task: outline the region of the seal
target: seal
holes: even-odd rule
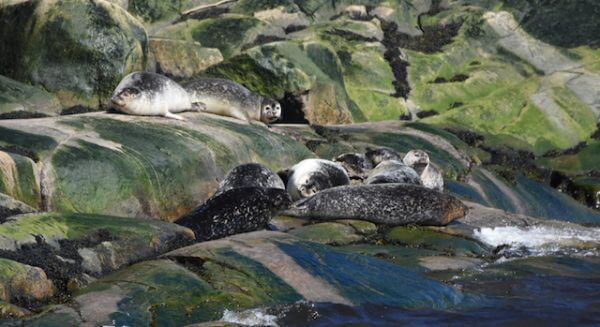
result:
[[[425,187],[437,190],[441,192],[443,190],[444,182],[442,174],[439,171],[430,161],[428,154],[422,150],[410,150],[405,156],[403,160],[404,164],[413,168],[420,176],[422,182]]]
[[[305,159],[293,166],[287,173],[287,178],[286,189],[291,196],[293,201],[297,201],[303,198],[309,197],[322,190],[336,186],[349,184],[350,182],[348,175],[344,169],[340,164],[328,160],[320,159]]]
[[[284,214],[296,217],[323,220],[350,219],[357,219],[390,226],[414,224],[421,225],[442,226],[465,215],[468,208],[459,200],[453,196],[420,186],[408,184],[371,184],[373,185],[341,186],[327,189],[294,204],[290,209],[286,210]]]
[[[234,188],[252,187],[273,188],[285,190],[285,186],[280,177],[266,167],[258,163],[245,163],[234,168],[228,172],[228,173],[221,182],[215,195],[217,195]]]
[[[175,223],[190,228],[195,234],[197,240],[204,241],[221,238],[240,233],[244,233],[266,228],[272,217],[282,210],[288,208],[291,204],[291,199],[285,190],[273,188],[251,187],[244,187],[231,189],[211,198],[203,204],[178,219]]]
[[[367,148],[366,157],[371,161],[373,168],[383,161],[388,160],[395,160],[402,161],[402,156],[392,149],[387,147],[380,147],[375,149],[371,148]]]
[[[365,184],[374,184],[397,183],[402,183],[418,185],[422,185],[421,179],[415,170],[400,161],[394,160],[385,160],[372,170],[367,179]]]
[[[370,160],[363,154],[359,153],[347,153],[339,156],[333,159],[334,162],[341,164],[348,174],[349,178],[352,180],[357,180],[362,181],[367,177],[368,173],[373,167]]]
[[[200,102],[206,104],[203,112],[232,117],[238,119],[248,121],[258,121],[268,124],[272,123],[281,118],[282,111],[279,103],[275,100],[263,97],[252,92],[243,86],[230,80],[220,79],[208,78],[206,79],[196,79],[185,85],[185,87],[193,102]]]
[[[186,120],[175,113],[191,110],[192,111],[200,111],[205,107],[203,103],[199,102],[192,102],[187,92],[179,84],[168,78],[162,75],[149,72],[133,72],[123,78],[113,92],[111,98],[111,107],[121,112],[132,115],[157,116],[181,120]]]

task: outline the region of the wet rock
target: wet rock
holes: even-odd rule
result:
[[[396,227],[385,233],[385,240],[394,244],[436,251],[454,256],[462,256],[479,257],[486,256],[491,254],[491,248],[473,239],[458,236],[454,236],[422,228],[410,227]]]
[[[106,1],[87,1],[79,0],[66,2],[58,1],[28,2],[18,2],[0,7],[0,24],[3,28],[0,34],[0,41],[5,45],[0,52],[0,61],[12,64],[1,66],[0,73],[21,82],[43,87],[47,91],[56,95],[64,107],[81,104],[97,107],[100,102],[105,102],[114,87],[124,75],[134,70],[142,70],[145,64],[147,47],[147,38],[143,26],[120,6]]]
[[[75,214],[41,213],[19,216],[0,225],[0,257],[39,267],[39,280],[51,279],[60,292],[65,292],[70,284],[89,281],[89,275],[100,276],[133,262],[158,255],[170,250],[190,243],[194,237],[190,230],[176,225],[156,220],[123,218],[106,216]]]
[[[290,234],[302,239],[313,242],[332,245],[344,245],[357,242],[363,240],[363,237],[357,234],[354,228],[350,226],[341,224],[334,222],[326,222],[300,227],[289,231]]]
[[[9,217],[16,215],[35,212],[36,210],[33,208],[4,194],[0,193],[0,223],[2,223]]]

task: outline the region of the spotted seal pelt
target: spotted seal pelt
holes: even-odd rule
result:
[[[226,237],[231,235],[253,231],[265,228],[272,217],[280,211],[290,207],[291,199],[285,190],[281,189],[256,187],[244,187],[227,190],[213,197],[176,221],[177,224],[187,227],[194,231],[197,240],[203,241]]]
[[[203,103],[199,102],[193,102],[186,91],[176,82],[162,75],[149,72],[133,72],[123,78],[113,92],[111,98],[111,107],[118,111],[128,114],[134,115],[153,116],[162,116],[169,118],[181,120],[185,120],[184,118],[173,113],[183,112],[188,110],[197,111],[201,110],[205,107]]]
[[[230,80],[210,78],[192,80],[184,86],[193,101],[206,104],[204,112],[231,117],[250,122],[253,121],[259,121],[268,124],[275,122],[281,118],[282,110],[280,104],[276,101],[272,99],[263,97],[252,92],[243,86]]]
[[[309,218],[319,220],[356,219],[369,221],[377,224],[390,225],[404,225],[411,224],[440,226],[445,225],[453,220],[464,216],[468,210],[461,201],[454,197],[422,186],[407,184],[374,184],[372,185],[342,186],[323,190],[310,197],[296,203],[289,209],[283,212],[287,215],[303,218]]]
[[[234,188],[251,187],[274,188],[281,189],[285,189],[285,185],[279,176],[264,166],[258,163],[245,163],[230,170],[221,182],[215,195],[217,195]]]
[[[422,185],[420,177],[414,169],[397,160],[385,160],[372,170],[366,180],[366,184],[402,183],[418,185]]]
[[[350,180],[348,175],[344,169],[340,164],[328,160],[320,159],[306,159],[301,161],[285,172],[279,172],[280,176],[286,174],[286,189],[291,196],[293,201],[297,201],[303,198],[309,197],[322,190],[337,186],[350,184]]]
[[[349,178],[352,180],[357,180],[361,182],[366,178],[369,172],[373,167],[370,160],[363,154],[359,153],[345,153],[334,158],[333,161],[341,164],[348,174]]]
[[[383,161],[388,160],[395,160],[402,161],[402,157],[399,153],[392,149],[387,147],[381,147],[377,148],[367,148],[367,152],[365,154],[367,158],[371,161],[373,168]]]
[[[437,190],[439,191],[443,191],[444,182],[443,177],[439,170],[431,163],[428,155],[425,151],[421,150],[411,150],[404,156],[403,162],[408,166],[412,167],[420,176],[422,182],[425,187]]]

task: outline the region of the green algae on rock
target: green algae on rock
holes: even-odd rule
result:
[[[0,7],[0,24],[3,28],[0,34],[0,40],[4,45],[0,51],[0,60],[11,63],[0,68],[0,73],[21,82],[25,82],[42,87],[47,91],[56,95],[64,107],[83,104],[94,107],[106,101],[114,87],[124,75],[134,70],[141,70],[145,66],[147,46],[147,35],[141,23],[119,6],[102,0],[92,1],[56,1],[38,1],[18,2]]]
[[[62,108],[56,98],[43,90],[43,89],[30,86],[0,75],[0,119],[7,118],[24,118],[44,116],[54,116],[60,114]]]

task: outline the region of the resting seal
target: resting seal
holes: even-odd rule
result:
[[[420,174],[421,181],[425,187],[437,190],[441,192],[443,190],[444,182],[442,174],[439,171],[430,161],[428,154],[422,150],[410,150],[406,155],[403,160],[404,164],[411,167]]]
[[[390,148],[385,147],[381,147],[375,149],[367,148],[366,157],[371,161],[373,168],[383,161],[388,160],[395,160],[402,161],[402,156],[394,150]]]
[[[420,178],[416,171],[410,167],[399,161],[395,160],[386,160],[379,164],[376,168],[372,170],[367,179],[365,184],[374,184],[397,183],[402,183],[418,185],[422,185]]]
[[[353,180],[361,180],[361,181],[367,177],[368,173],[373,167],[370,160],[363,154],[357,153],[347,153],[339,156],[333,159],[334,162],[341,164],[343,168],[347,171],[349,178]]]
[[[173,113],[182,112],[187,110],[198,111],[205,107],[201,102],[192,102],[187,92],[178,84],[165,76],[149,72],[133,72],[123,78],[113,92],[111,98],[111,106],[115,109],[126,114],[150,116],[156,115],[179,120],[185,120],[184,118]]]
[[[206,107],[201,111],[231,117],[247,121],[260,121],[266,124],[270,124],[281,118],[281,106],[277,101],[255,94],[240,84],[228,80],[207,78],[209,79],[198,79],[188,83],[185,87],[193,102],[200,102],[206,104]]]
[[[349,184],[350,182],[348,175],[344,169],[340,164],[328,160],[320,159],[305,159],[292,167],[287,174],[287,180],[286,189],[294,201],[309,197],[322,190],[336,186]]]
[[[453,220],[464,216],[467,211],[466,206],[459,200],[452,196],[420,186],[407,184],[377,184],[373,185],[347,186],[336,187],[324,190],[293,205],[285,214],[302,218],[310,218],[320,220],[355,219],[364,220],[383,225],[404,225],[411,224],[441,226],[447,224]]]
[[[265,228],[272,217],[280,211],[289,207],[291,200],[288,194],[282,189],[250,187],[231,189],[211,198],[206,202],[180,218],[175,223],[189,228],[194,231],[197,240],[204,241],[221,238],[235,234],[249,232]]]
[[[220,184],[218,189],[215,195],[217,195],[234,188],[251,187],[273,188],[285,190],[285,185],[279,176],[261,164],[255,163],[247,163],[238,166],[229,171]]]

